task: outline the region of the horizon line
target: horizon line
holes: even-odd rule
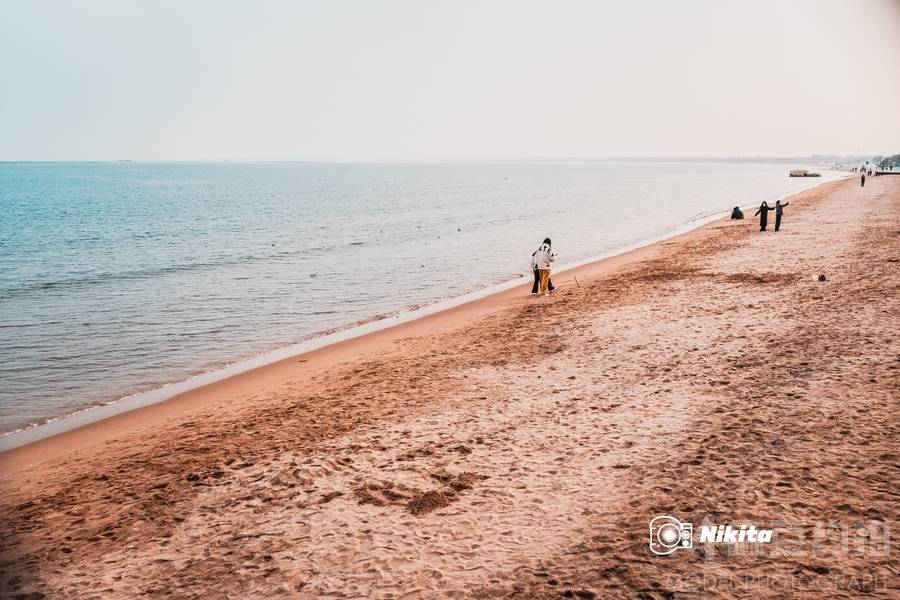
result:
[[[319,163],[378,164],[453,163],[498,162],[549,162],[553,161],[618,162],[741,162],[817,160],[838,158],[845,159],[859,159],[894,156],[898,153],[848,154],[822,153],[794,156],[755,155],[741,156],[643,156],[637,155],[615,156],[547,156],[525,157],[415,158],[380,159],[374,158],[223,158],[171,159],[25,159],[0,160],[0,164],[77,164],[132,163]]]

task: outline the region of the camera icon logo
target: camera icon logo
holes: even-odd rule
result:
[[[653,518],[649,523],[650,537],[650,548],[653,553],[659,555],[668,555],[680,548],[692,548],[692,534],[693,528],[691,523],[683,523],[671,516],[661,515]]]

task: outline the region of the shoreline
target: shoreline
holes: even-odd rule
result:
[[[6,470],[3,466],[6,455],[22,448],[97,425],[107,420],[179,399],[183,396],[202,391],[205,387],[224,383],[234,378],[299,358],[335,345],[361,340],[387,330],[460,308],[465,305],[495,298],[497,302],[508,301],[516,288],[528,289],[527,274],[516,278],[488,285],[482,288],[420,306],[411,310],[401,309],[380,319],[376,316],[322,333],[315,333],[306,339],[192,375],[184,380],[176,381],[101,404],[87,407],[46,421],[0,434],[0,475]],[[643,258],[630,256],[635,252],[656,247],[711,226],[718,221],[729,221],[728,216],[712,215],[696,215],[659,236],[635,242],[609,252],[573,262],[554,272],[554,276],[581,276],[594,274],[594,268],[605,270],[601,264],[622,257],[626,264]],[[777,198],[788,199],[818,187],[842,181],[853,175],[848,173],[845,177],[833,180],[811,182],[808,186],[787,195],[780,194],[766,200]],[[746,212],[753,209],[755,205],[740,207]]]
[[[231,400],[246,398],[261,387],[265,390],[278,389],[300,370],[304,376],[311,376],[345,361],[383,349],[404,338],[457,328],[470,321],[510,307],[511,303],[530,299],[530,285],[512,280],[499,286],[509,286],[499,291],[492,288],[488,294],[472,299],[465,295],[466,301],[400,322],[375,321],[334,334],[356,331],[369,325],[380,327],[328,343],[198,385],[148,404],[123,410],[8,447],[3,444],[8,438],[23,437],[37,430],[61,425],[65,420],[113,407],[116,403],[88,409],[48,423],[10,433],[0,438],[0,478],[23,467],[56,458],[73,451],[139,430],[144,430],[164,420],[185,417],[195,411]],[[730,222],[727,217],[717,217],[690,229],[610,256],[558,271],[558,275],[589,277],[602,275],[623,266],[647,259],[667,244],[690,240],[718,221]],[[322,341],[328,335],[310,341]],[[303,364],[303,370],[296,366],[298,362]],[[437,306],[432,304],[422,310]]]

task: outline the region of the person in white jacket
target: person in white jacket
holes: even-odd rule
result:
[[[540,285],[540,272],[538,269],[535,259],[536,255],[540,249],[534,251],[531,256],[531,266],[533,273],[533,286],[531,292],[533,294],[538,294]],[[552,293],[556,287],[553,284],[552,279],[548,279],[548,291]]]
[[[551,263],[555,262],[556,258],[556,252],[552,249],[550,238],[546,238],[538,249],[532,254],[532,266],[537,270],[539,285],[539,289],[538,293],[543,296],[548,294],[549,290],[551,270]]]

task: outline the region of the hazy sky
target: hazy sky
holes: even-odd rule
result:
[[[730,156],[900,152],[900,0],[722,1],[427,1],[323,0],[319,2],[147,0],[70,1],[0,0],[0,160],[175,159],[411,159],[603,156]]]

